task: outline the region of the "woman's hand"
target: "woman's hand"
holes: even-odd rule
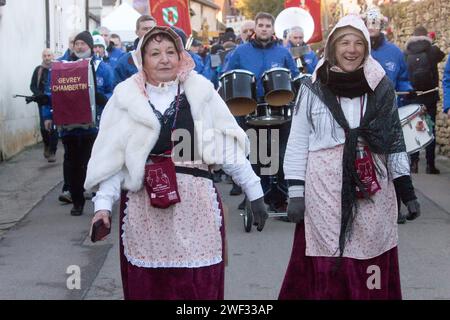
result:
[[[263,229],[266,221],[268,217],[267,209],[264,203],[264,198],[262,197],[260,198],[250,202],[250,206],[253,213],[254,221],[254,225],[257,226],[257,229],[260,233]]]
[[[304,220],[305,206],[305,198],[303,197],[294,197],[289,199],[289,201],[287,209],[287,215],[290,221],[294,223],[299,223],[303,221]]]
[[[91,224],[91,228],[90,237],[92,234],[92,229],[95,223],[100,220],[104,220],[103,221],[105,227],[110,229],[111,227],[110,212],[106,210],[100,210],[96,212],[94,217],[92,220]],[[107,237],[105,237],[100,240],[100,241],[104,241]]]

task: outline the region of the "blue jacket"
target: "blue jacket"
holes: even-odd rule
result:
[[[114,69],[114,87],[118,84],[124,81],[130,77],[138,72],[138,70],[134,63],[133,59],[131,55],[131,52],[128,52],[121,56],[121,57],[118,61],[116,66]]]
[[[212,55],[208,54],[205,60],[204,68],[202,73],[204,77],[205,77],[213,83],[215,88],[219,87],[218,86],[218,82],[219,74],[221,66],[215,67],[216,68],[211,67],[211,56]]]
[[[57,60],[60,61],[69,61],[70,59],[71,53],[69,49],[67,49],[64,54],[64,55],[58,58]]]
[[[317,57],[317,56],[314,51],[310,49],[308,53],[306,53],[303,57],[304,61],[306,64],[307,72],[311,75],[314,71],[316,67],[319,60]],[[292,47],[292,43],[289,41],[286,47],[288,50]],[[307,46],[306,43],[305,46]]]
[[[193,59],[196,65],[194,69],[197,73],[202,74],[204,70],[204,64],[202,58],[197,54],[189,51],[189,53]]]
[[[445,68],[442,83],[443,91],[444,95],[443,108],[444,112],[447,112],[450,108],[450,57],[449,55]]]
[[[278,67],[290,69],[292,78],[294,78],[299,75],[299,71],[289,51],[275,40],[270,43],[265,47],[262,47],[254,38],[250,41],[237,47],[230,57],[230,59],[223,72],[227,72],[236,69],[244,69],[254,73],[257,81],[257,97],[264,97],[264,91],[262,83],[262,74],[272,68]]]
[[[114,69],[118,63],[119,59],[126,53],[122,50],[114,47],[111,51],[108,51],[108,63],[113,70],[115,70]]]
[[[395,44],[391,43],[384,38],[384,35],[381,34],[382,39],[381,44],[377,49],[372,48],[371,54],[374,59],[378,61],[385,71],[387,76],[393,83],[396,91],[406,92],[413,91],[413,88],[409,80],[406,62],[403,53]]]
[[[219,79],[227,65],[230,59],[230,57],[234,51],[234,49],[228,52],[225,56],[224,60],[222,64],[215,68],[211,67],[211,53],[206,56],[204,69],[202,75],[204,76],[211,81],[214,85],[216,89],[218,88],[219,84]]]
[[[112,96],[113,90],[113,75],[112,70],[106,63],[102,62],[98,65],[95,75],[96,75],[96,93],[104,95],[107,100]],[[62,137],[68,135],[75,135],[92,134],[98,132],[97,128],[84,129],[80,129],[66,130],[61,130],[60,135]],[[51,105],[47,105],[42,107],[42,115],[45,120],[52,120],[52,109]],[[48,75],[48,80],[46,83],[45,94],[51,98],[51,69]],[[101,114],[105,105],[97,105],[96,112],[96,119],[97,125],[100,120]]]

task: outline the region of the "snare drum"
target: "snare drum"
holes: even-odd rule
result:
[[[406,148],[407,153],[410,154],[417,152],[424,148],[433,141],[434,137],[422,113],[423,105],[415,104],[411,104],[398,108],[399,117],[401,122]]]
[[[246,123],[250,126],[260,127],[275,126],[281,125],[288,122],[292,120],[292,115],[293,105],[289,104],[282,107],[275,107],[271,106],[267,103],[259,103],[254,113],[248,115],[246,119]]]
[[[292,91],[290,70],[283,68],[273,68],[263,73],[263,85],[265,93],[265,100],[270,106],[279,107],[284,106],[290,103],[294,98],[294,94]]]
[[[254,74],[246,70],[236,69],[225,73],[219,78],[220,82],[219,93],[227,104],[232,114],[236,116],[243,116],[253,112],[256,108],[257,104],[254,97],[256,96],[256,83]]]

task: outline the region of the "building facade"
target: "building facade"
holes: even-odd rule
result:
[[[41,53],[44,48],[49,47],[55,51],[57,55],[62,53],[67,48],[69,35],[78,30],[86,30],[88,19],[87,0],[16,0],[6,1],[5,5],[0,6],[0,40],[4,47],[0,59],[1,80],[0,93],[0,162],[10,158],[28,146],[35,144],[40,141],[39,122],[38,110],[36,104],[32,103],[27,105],[22,98],[13,98],[14,94],[32,95],[29,87],[34,68],[41,63]]]

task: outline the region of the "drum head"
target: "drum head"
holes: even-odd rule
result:
[[[229,108],[231,113],[235,116],[242,116],[247,115],[255,111],[257,104],[254,100],[246,98],[236,98],[230,100],[226,102]]]
[[[406,121],[408,118],[415,114],[420,112],[421,108],[421,105],[417,104],[411,104],[409,105],[408,105],[398,108],[399,117],[401,121],[402,122]]]
[[[294,94],[292,91],[282,90],[277,90],[279,91],[274,91],[270,92],[265,96],[265,100],[268,104],[272,106],[279,107],[284,106],[290,103],[294,98]]]

